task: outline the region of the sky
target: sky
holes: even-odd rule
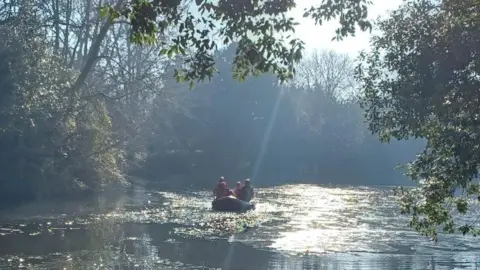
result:
[[[315,50],[330,49],[334,50],[340,53],[345,53],[355,57],[359,51],[369,49],[369,40],[370,34],[365,32],[360,32],[354,37],[345,38],[344,41],[330,41],[335,35],[335,30],[339,24],[335,22],[330,22],[321,26],[315,25],[313,19],[307,18],[308,19],[303,18],[304,9],[322,1],[318,0],[296,0],[297,8],[291,12],[291,16],[294,16],[300,24],[296,29],[296,35],[306,43],[306,49],[309,51]],[[381,16],[387,15],[389,10],[394,10],[404,1],[400,0],[372,0],[373,4],[369,10],[369,16],[371,20]]]

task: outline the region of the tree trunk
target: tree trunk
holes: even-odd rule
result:
[[[69,49],[70,51],[70,43],[69,45],[70,38],[69,40],[70,34],[70,25],[72,10],[72,0],[67,0],[66,5],[66,15],[64,41],[63,55],[66,61],[67,60],[68,60],[70,54]]]
[[[94,42],[90,48],[85,64],[82,70],[75,83],[68,93],[72,96],[76,92],[80,90],[85,83],[87,76],[94,66],[98,58],[98,53],[102,42],[106,36],[107,33],[113,22],[108,16],[105,21],[101,28],[99,33],[96,37]],[[124,1],[120,0],[116,3],[115,9],[119,9]]]
[[[59,4],[59,0],[52,0],[52,6],[54,22],[53,22],[55,30],[55,40],[54,49],[57,53],[59,51],[60,41],[60,25]]]

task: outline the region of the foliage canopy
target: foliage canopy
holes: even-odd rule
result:
[[[480,70],[480,13],[478,0],[454,1],[435,1],[421,0],[419,1],[407,1],[387,18],[379,21],[378,26],[381,34],[374,36],[372,42],[372,51],[361,55],[361,62],[356,71],[357,79],[361,82],[364,93],[362,104],[371,131],[378,134],[382,140],[387,141],[391,139],[426,138],[428,142],[426,147],[416,160],[408,165],[408,175],[420,183],[419,187],[401,192],[402,212],[412,215],[411,226],[423,234],[436,240],[439,228],[448,233],[458,232],[478,234],[473,222],[466,222],[465,214],[472,213],[480,198],[477,178],[480,161],[480,116],[478,111],[480,82],[479,74]]]
[[[126,17],[132,24],[131,41],[137,44],[152,44],[157,42],[157,34],[163,34],[172,27],[176,29],[176,34],[169,40],[162,41],[164,47],[160,53],[168,56],[181,55],[185,58],[185,67],[175,71],[175,76],[178,81],[190,81],[192,87],[195,80],[202,81],[206,78],[210,79],[216,73],[214,54],[219,47],[234,43],[238,44],[233,64],[233,73],[235,78],[242,81],[248,76],[271,72],[277,75],[281,82],[291,78],[295,72],[294,65],[300,61],[305,44],[300,40],[290,36],[298,23],[288,14],[296,5],[294,0],[248,0],[244,1],[230,0],[211,1],[207,0],[196,0],[193,7],[189,4],[184,10],[184,2],[179,0],[158,1],[133,0],[118,8],[109,5],[102,8],[101,14],[113,20]],[[362,31],[370,29],[371,25],[367,19],[368,0],[323,0],[320,5],[305,10],[304,17],[311,17],[320,25],[327,21],[339,18],[340,26],[336,31],[336,40],[356,33],[357,25]]]

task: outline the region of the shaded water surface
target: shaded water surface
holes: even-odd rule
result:
[[[257,190],[257,210],[244,214],[217,213],[210,210],[211,198],[210,191],[175,193],[138,189],[113,196],[106,195],[86,201],[75,201],[63,203],[48,203],[28,205],[2,213],[0,224],[0,268],[55,269],[292,269],[476,269],[480,251],[477,239],[455,235],[441,238],[439,243],[432,243],[412,232],[406,226],[408,219],[398,214],[390,189],[349,187],[336,188],[305,185],[289,185]]]

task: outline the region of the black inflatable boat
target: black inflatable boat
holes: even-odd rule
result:
[[[247,202],[243,201],[231,196],[227,197],[226,197],[214,200],[212,203],[212,209],[217,211],[238,212],[244,212],[249,210],[253,210],[255,209],[255,205],[249,202]]]

